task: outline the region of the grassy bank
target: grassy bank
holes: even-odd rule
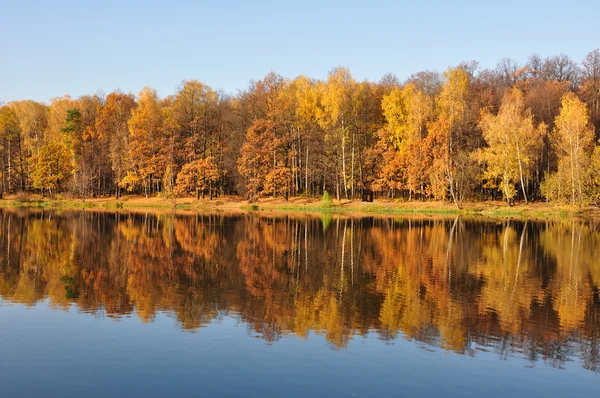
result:
[[[109,210],[128,209],[152,209],[200,211],[252,211],[313,212],[363,215],[382,214],[421,214],[426,215],[443,214],[450,215],[454,214],[477,215],[492,217],[569,217],[600,218],[600,209],[595,207],[578,208],[567,206],[559,206],[545,203],[521,204],[510,207],[502,202],[466,203],[461,210],[449,203],[435,202],[405,202],[394,200],[378,200],[372,203],[361,202],[357,200],[325,201],[314,198],[293,198],[289,200],[268,198],[251,203],[238,197],[227,197],[210,200],[206,199],[184,198],[171,199],[156,197],[148,198],[136,196],[126,196],[119,199],[109,198],[92,198],[84,200],[68,198],[52,199],[35,196],[9,196],[0,200],[0,207],[11,208],[23,207],[57,209],[105,209]]]

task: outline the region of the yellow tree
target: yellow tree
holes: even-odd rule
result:
[[[21,157],[24,163],[24,177],[26,181],[26,189],[28,184],[27,181],[35,165],[37,155],[38,156],[40,149],[44,142],[44,132],[47,126],[47,119],[48,107],[44,104],[29,100],[20,101],[10,103],[20,123],[20,129],[22,137],[21,142]]]
[[[600,146],[596,145],[593,152],[586,177],[587,183],[585,187],[584,186],[586,196],[589,200],[597,205],[600,205]]]
[[[304,76],[300,76],[291,83],[295,86],[296,104],[295,125],[299,134],[299,141],[303,143],[305,148],[299,150],[299,164],[304,166],[304,185],[305,193],[309,195],[318,184],[318,180],[324,171],[320,164],[324,161],[323,132],[319,125],[320,99],[321,92],[317,81]]]
[[[383,97],[382,104],[383,111],[387,124],[385,129],[389,134],[389,140],[393,146],[405,160],[407,171],[407,179],[406,183],[411,192],[416,192],[419,188],[422,198],[424,194],[426,157],[424,145],[426,134],[426,124],[430,120],[433,109],[433,102],[432,98],[417,90],[414,84],[408,83],[403,89],[393,88],[391,92]]]
[[[311,168],[310,164],[317,164],[314,159],[321,149],[319,144],[322,137],[319,133],[318,124],[318,115],[319,93],[317,89],[317,84],[312,80],[304,76],[300,76],[292,82],[295,87],[297,105],[295,115],[297,129],[305,148],[302,152],[299,141],[298,160],[299,165],[304,164],[304,188],[306,194],[310,194],[310,188],[309,175],[313,178],[318,168]],[[302,174],[299,178],[302,179]]]
[[[53,140],[60,141],[64,140],[62,129],[65,123],[65,118],[69,109],[76,109],[76,102],[69,96],[65,96],[63,97],[56,97],[51,99],[47,114],[47,124],[45,134],[46,139],[49,141]]]
[[[515,184],[520,183],[521,188],[524,199],[527,204],[526,181],[529,177],[531,167],[541,143],[546,128],[543,122],[535,129],[530,109],[525,110],[524,97],[521,91],[515,88],[505,95],[498,114],[494,115],[488,112],[482,115],[480,124],[487,146],[475,154],[485,166],[484,177],[488,182],[488,186],[495,186],[496,180],[501,180],[500,189],[509,204],[516,194]]]
[[[67,178],[71,176],[72,169],[71,160],[71,156],[69,151],[63,143],[51,142],[41,147],[34,170],[32,174],[32,183],[33,187],[42,190],[42,196],[46,190],[52,196],[61,186]]]
[[[332,71],[329,75],[326,83],[320,86],[322,92],[321,99],[321,109],[319,113],[319,122],[322,128],[327,131],[325,141],[331,143],[332,148],[327,148],[332,151],[332,156],[341,155],[341,162],[336,161],[337,170],[336,187],[337,195],[339,200],[340,194],[340,185],[339,181],[341,176],[341,185],[343,186],[345,197],[348,198],[348,185],[346,165],[346,147],[348,120],[347,114],[350,110],[351,96],[351,91],[355,83],[348,68],[339,67]],[[339,146],[335,144],[339,142]]]
[[[177,175],[175,193],[180,194],[186,194],[195,193],[197,199],[200,198],[201,193],[203,198],[205,194],[208,190],[211,200],[213,197],[213,189],[216,185],[219,179],[219,171],[215,164],[213,157],[208,157],[204,159],[199,159],[185,164]]]
[[[433,110],[434,102],[432,97],[419,90],[413,85],[409,84],[404,89],[409,112],[408,113],[408,123],[410,127],[408,131],[410,139],[409,150],[413,155],[408,163],[408,184],[414,193],[419,188],[422,200],[425,194],[426,170],[430,162],[430,157],[425,148],[425,141],[427,134],[427,125],[430,121],[433,114]]]
[[[262,195],[271,193],[275,196],[282,194],[288,195],[291,190],[291,177],[295,172],[293,163],[294,153],[292,149],[297,140],[297,134],[298,126],[295,126],[295,118],[297,98],[294,92],[295,87],[280,76],[271,73],[255,84],[253,95],[262,96],[265,106],[260,115],[248,129],[246,133],[246,139],[241,149],[238,164],[238,169],[241,175],[245,180],[249,196]]]
[[[3,174],[2,191],[11,191],[15,184],[14,178],[19,175],[21,176],[20,186],[24,189],[24,184],[22,163],[19,159],[22,153],[21,149],[21,130],[19,120],[13,108],[9,105],[5,105],[0,108],[0,142],[2,145],[2,154],[1,163]]]
[[[437,116],[435,120],[429,124],[429,139],[433,152],[433,163],[429,173],[433,192],[436,197],[444,199],[448,193],[456,206],[460,208],[464,192],[459,175],[461,171],[457,165],[461,148],[459,136],[460,124],[464,119],[467,108],[467,97],[469,86],[469,78],[467,72],[462,68],[450,69],[444,73],[445,81],[441,92],[436,99],[436,110]]]
[[[138,106],[132,110],[132,115],[128,122],[128,126],[130,134],[129,148],[130,170],[122,182],[133,188],[140,183],[147,198],[152,190],[153,183],[161,181],[163,173],[166,169],[168,161],[165,148],[169,148],[169,140],[164,128],[164,121],[161,103],[155,90],[147,86],[138,95]]]
[[[89,195],[102,194],[106,192],[106,182],[110,183],[110,177],[111,169],[106,146],[100,139],[98,132],[95,127],[96,120],[104,100],[102,96],[97,94],[92,96],[88,95],[80,97],[77,101],[72,102],[67,99],[58,101],[57,105],[58,117],[62,116],[62,125],[59,125],[60,139],[66,146],[71,153],[73,168],[73,187],[78,196],[84,197]],[[54,120],[49,121],[49,128],[55,129]],[[51,141],[57,140],[52,132],[49,136]],[[64,110],[63,105],[72,105]],[[51,106],[51,114],[54,106],[54,102]]]
[[[384,124],[384,118],[381,104],[385,91],[374,83],[366,81],[363,81],[354,85],[351,91],[351,111],[349,115],[352,119],[349,127],[350,133],[351,152],[350,153],[350,187],[353,198],[358,188],[363,197],[365,189],[369,189],[369,181],[372,177],[374,170],[366,167],[367,163],[371,160],[367,149],[375,146],[378,138],[377,132]]]
[[[108,155],[113,173],[113,179],[115,186],[115,193],[117,200],[120,196],[121,182],[130,168],[129,163],[129,133],[128,122],[136,105],[135,99],[132,94],[125,94],[117,91],[108,95],[104,104],[101,108],[95,123],[95,128],[101,143],[108,148]]]
[[[408,109],[408,105],[403,90],[395,86],[388,94],[383,96],[381,105],[386,122],[385,127],[378,132],[379,141],[375,149],[379,157],[378,163],[382,165],[378,169],[377,176],[372,187],[377,190],[386,189],[391,190],[393,196],[394,189],[403,189],[407,180],[404,172],[409,142]]]
[[[178,138],[176,145],[181,146],[179,155],[182,161],[191,161],[211,155],[211,143],[215,128],[212,124],[212,114],[217,106],[218,97],[211,87],[196,80],[190,80],[182,83],[176,95],[173,110],[174,119],[178,132]]]
[[[561,200],[569,198],[572,205],[585,203],[584,192],[584,180],[586,168],[590,160],[593,138],[593,132],[589,122],[588,111],[585,104],[573,93],[569,93],[563,96],[560,113],[555,120],[554,139],[561,158],[559,160],[558,171],[547,179],[544,185],[544,193],[551,199]],[[568,186],[568,193],[562,188],[565,182]]]

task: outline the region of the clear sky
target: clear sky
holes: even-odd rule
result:
[[[462,61],[477,60],[484,67],[494,67],[501,58],[508,57],[524,63],[533,52],[543,56],[565,53],[580,62],[589,51],[600,46],[600,1],[418,1],[270,1],[258,0],[236,1],[134,1],[0,0],[0,99],[4,101],[27,99],[46,101],[53,97],[68,94],[73,96],[117,89],[136,93],[145,86],[153,86],[162,97],[172,93],[183,79],[197,79],[229,94],[246,87],[251,79],[259,79],[272,70],[288,78],[302,74],[323,79],[334,66],[348,66],[356,79],[376,80],[389,71],[403,80],[411,74],[426,69],[441,71]]]

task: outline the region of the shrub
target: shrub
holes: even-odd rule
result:
[[[328,208],[332,206],[332,200],[330,194],[326,191],[324,191],[321,201],[322,208],[323,207]]]

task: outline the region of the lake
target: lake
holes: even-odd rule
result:
[[[456,396],[464,397],[551,396],[588,397],[600,395],[600,223],[574,220],[530,220],[427,216],[353,218],[340,215],[298,215],[275,213],[211,214],[69,211],[5,209],[0,210],[0,385],[2,397],[159,397],[170,396],[323,397]]]

